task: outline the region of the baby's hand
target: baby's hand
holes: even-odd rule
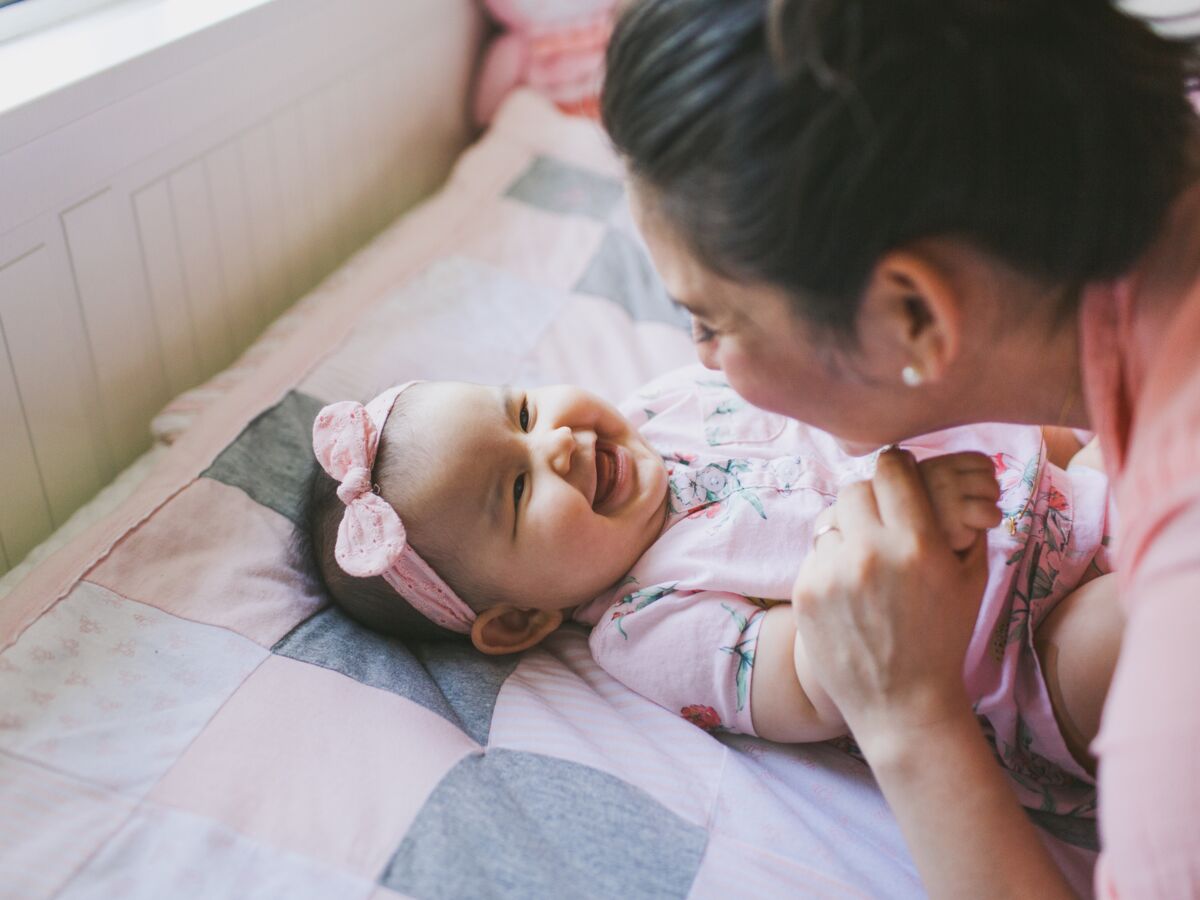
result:
[[[999,524],[1002,516],[996,504],[1001,494],[991,459],[981,453],[961,452],[926,459],[919,464],[936,516],[942,527],[953,550],[960,552],[968,550],[974,543],[978,534]]]

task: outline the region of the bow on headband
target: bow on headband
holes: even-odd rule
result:
[[[393,507],[373,491],[372,472],[383,427],[400,393],[418,382],[408,382],[385,391],[365,405],[346,400],[326,406],[318,414],[313,425],[313,447],[316,458],[326,472],[340,484],[336,492],[346,508],[337,532],[335,559],[345,573],[357,577],[382,576],[415,609],[440,626],[459,633],[469,633],[476,615],[407,542],[404,525]]]

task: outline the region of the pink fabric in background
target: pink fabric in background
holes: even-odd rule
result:
[[[282,515],[258,503],[239,490],[212,479],[198,479],[141,528],[130,533],[89,576],[89,581],[186,619],[226,627],[267,648],[325,603],[325,593],[288,564],[286,549],[294,526]],[[147,565],[148,560],[171,559],[170,566]],[[209,523],[220,518],[224,527],[215,533]]]

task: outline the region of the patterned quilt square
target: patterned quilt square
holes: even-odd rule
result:
[[[135,795],[146,792],[176,760],[208,720],[269,653],[255,643],[225,630],[182,620],[152,607],[121,598],[102,587],[84,582],[25,631],[19,640],[0,656],[0,748],[95,783]]]

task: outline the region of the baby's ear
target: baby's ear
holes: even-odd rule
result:
[[[563,617],[562,610],[547,611],[500,605],[479,613],[472,627],[471,638],[476,649],[487,655],[499,655],[515,653],[533,647],[561,625]]]

